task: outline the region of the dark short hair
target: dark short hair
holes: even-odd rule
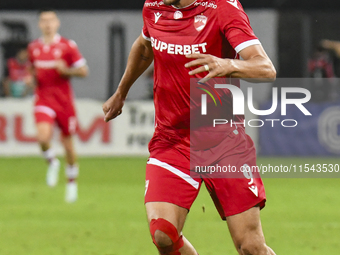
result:
[[[42,8],[44,9],[40,9],[38,12],[39,17],[42,13],[49,12],[55,12],[53,13],[57,14],[57,11],[55,9],[51,8]]]

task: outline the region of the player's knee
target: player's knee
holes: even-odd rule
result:
[[[247,255],[265,255],[269,254],[267,252],[268,250],[266,244],[262,242],[257,242],[254,240],[246,240],[248,241],[244,241],[239,247],[240,250],[240,254]]]
[[[169,236],[163,232],[159,230],[156,230],[153,236],[154,240],[156,246],[161,247],[166,247],[172,245],[172,242]]]
[[[49,146],[50,141],[50,137],[47,135],[45,135],[41,134],[37,136],[37,140],[40,145],[40,146],[44,148]]]
[[[52,134],[46,130],[39,130],[37,136],[37,140],[40,145],[44,146],[50,143],[51,137],[52,139]]]
[[[182,237],[178,235],[178,232],[175,226],[168,221],[164,219],[160,218],[156,219],[153,219],[150,223],[150,230],[153,241],[156,246],[160,252],[161,254],[176,255],[180,255],[179,250],[184,244]]]

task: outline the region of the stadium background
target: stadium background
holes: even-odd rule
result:
[[[40,36],[36,26],[38,9],[48,6],[58,9],[62,24],[60,33],[64,36],[75,40],[88,62],[91,74],[86,80],[73,80],[81,128],[76,137],[76,144],[80,157],[81,174],[80,183],[80,200],[74,205],[63,204],[63,186],[59,185],[54,191],[44,186],[45,163],[38,156],[40,151],[34,141],[34,127],[32,117],[32,98],[16,99],[0,98],[0,203],[3,207],[0,211],[0,254],[153,254],[155,250],[148,235],[143,206],[144,168],[147,157],[147,144],[153,132],[153,107],[150,99],[150,74],[144,75],[138,80],[132,90],[122,116],[106,126],[102,119],[101,105],[117,85],[131,45],[141,30],[143,1],[44,1],[1,0],[0,5],[0,75],[4,69],[5,58],[13,53],[9,46],[17,41],[30,40]],[[340,205],[339,178],[285,178],[281,175],[276,178],[264,178],[268,195],[268,206],[263,212],[263,224],[268,243],[279,254],[317,254],[338,253],[340,246],[338,239],[340,235]],[[340,4],[335,1],[311,1],[269,0],[257,1],[241,0],[255,31],[278,70],[278,78],[308,78],[308,59],[312,56],[314,49],[322,39],[340,40]],[[281,129],[255,128],[247,130],[255,140],[259,156],[258,164],[276,165],[339,164],[340,144],[340,104],[338,99],[312,103],[306,108],[313,109],[313,119],[302,118],[293,110],[292,115],[302,123],[294,132],[285,132]],[[191,211],[185,230],[186,235],[197,247],[200,254],[235,254],[225,224],[221,223],[206,191],[203,189]],[[255,100],[258,106],[268,104],[270,87],[261,84],[255,91]],[[325,125],[320,125],[321,119],[325,122],[325,114],[329,117]],[[57,146],[58,138],[57,132],[53,142]],[[61,156],[62,149],[56,146]],[[336,64],[335,71],[340,74]]]

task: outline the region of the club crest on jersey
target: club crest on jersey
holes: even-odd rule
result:
[[[62,51],[59,49],[54,49],[53,52],[54,57],[56,58],[60,58],[62,54]]]
[[[207,21],[208,18],[206,16],[202,15],[198,15],[196,16],[195,17],[194,22],[194,26],[196,30],[200,32],[201,31],[203,30],[206,25]]]
[[[174,14],[174,19],[179,19],[183,18],[183,13],[180,11],[176,11]]]

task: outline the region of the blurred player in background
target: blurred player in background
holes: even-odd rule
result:
[[[326,101],[331,100],[336,100],[338,96],[337,95],[337,87],[334,70],[334,66],[332,58],[329,53],[329,51],[324,48],[320,45],[315,50],[311,58],[309,59],[308,64],[309,75],[313,78],[306,88],[311,91],[312,97],[311,101],[318,102]]]
[[[39,13],[39,27],[42,33],[42,37],[34,41],[29,44],[29,58],[33,66],[33,71],[36,80],[35,101],[34,112],[37,130],[37,138],[44,156],[49,165],[46,178],[47,184],[51,187],[55,186],[58,181],[60,163],[50,143],[52,138],[54,122],[61,129],[61,140],[66,152],[66,174],[67,180],[65,201],[72,202],[76,201],[78,196],[77,179],[79,172],[79,168],[76,161],[76,155],[73,144],[72,135],[76,132],[77,126],[77,120],[74,105],[74,100],[72,88],[70,82],[70,78],[74,76],[81,77],[86,77],[88,74],[88,68],[85,60],[82,56],[75,42],[62,37],[57,33],[60,26],[60,22],[55,11],[51,10],[44,10]]]
[[[33,77],[30,72],[30,68],[31,64],[28,59],[27,45],[19,48],[16,54],[16,56],[7,60],[6,72],[6,76],[3,82],[4,93],[6,97],[13,97],[18,98],[26,96],[32,90],[33,86]]]
[[[226,220],[237,251],[242,255],[274,255],[273,250],[266,245],[260,221],[260,209],[264,207],[266,199],[263,184],[260,178],[216,178],[203,177],[195,178],[190,175],[190,147],[192,140],[190,133],[190,78],[205,79],[220,77],[246,78],[270,81],[274,80],[276,76],[275,68],[251,28],[248,18],[238,0],[165,0],[158,2],[146,0],[143,11],[144,25],[142,33],[132,46],[126,70],[116,92],[103,106],[106,122],[121,114],[124,101],[130,88],[136,80],[154,60],[155,70],[154,100],[155,106],[155,133],[149,144],[150,157],[146,169],[145,204],[152,238],[161,255],[198,255],[197,251],[182,234],[184,223],[191,206],[195,199],[203,181],[206,186],[222,219]],[[239,169],[244,165],[251,166],[256,165],[256,152],[250,137],[246,135],[243,125],[232,125],[224,132],[220,132],[218,142],[214,147],[199,149],[197,154],[208,155],[212,158],[218,158],[219,165],[233,165]],[[226,104],[232,100],[229,92]],[[228,114],[232,114],[232,108]]]

